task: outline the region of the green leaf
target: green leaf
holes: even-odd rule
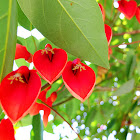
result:
[[[51,86],[51,89],[47,91],[46,97],[48,98],[51,94],[51,93],[56,91],[62,84],[63,83],[62,79],[57,80],[55,83],[54,82]]]
[[[20,37],[17,38],[19,42],[21,42],[23,46],[25,46],[30,53],[33,54],[34,54],[37,49],[37,47],[39,43],[37,39],[35,37],[31,36],[25,39]]]
[[[136,66],[136,56],[134,52],[135,51],[130,50],[127,54],[126,63],[126,74],[128,79],[130,79],[132,77],[134,70]]]
[[[21,127],[31,125],[32,121],[32,119],[33,117],[28,114],[29,115],[27,115],[19,121],[17,122],[15,126],[17,127]]]
[[[116,122],[117,120],[118,119],[114,118],[108,123],[107,128],[107,130],[111,129]]]
[[[31,140],[43,140],[43,126],[40,114],[36,114],[38,115],[33,116],[32,125],[33,127],[31,131]]]
[[[91,123],[93,120],[95,116],[97,111],[96,108],[97,107],[93,107],[87,115],[85,121],[86,128],[87,126],[88,128],[91,124]]]
[[[140,77],[140,60],[137,65],[137,70]]]
[[[45,131],[49,133],[53,133],[53,127],[52,129],[53,123],[52,124],[53,121],[50,122],[49,121],[47,125],[44,129]]]
[[[26,61],[24,60],[26,59],[21,59],[23,58],[15,60],[16,65],[19,67],[24,65],[25,66],[29,67],[30,65],[31,64]]]
[[[44,36],[57,46],[65,50],[69,53],[84,60],[86,60],[106,68],[109,68],[108,57],[108,48],[106,36],[105,37],[104,25],[102,17],[101,11],[96,0],[75,0],[71,1],[67,0],[50,0],[52,1],[46,0],[39,1],[37,0],[18,0],[20,7],[31,22]]]
[[[0,81],[10,72],[12,71],[13,62],[15,55],[16,40],[17,22],[17,9],[16,4],[17,6],[16,0],[3,0],[5,1],[1,1],[0,8],[0,32],[1,30],[0,37]]]
[[[72,100],[66,103],[66,109],[65,107],[66,113],[70,116],[72,117],[70,118],[74,118],[76,115],[77,110],[80,109],[80,101],[76,99],[72,99]]]
[[[30,22],[21,9],[19,5],[20,4],[17,4],[18,6],[17,5],[18,9],[18,22],[21,26],[30,31],[34,28]]]
[[[135,79],[132,79],[130,80],[125,83],[118,89],[113,93],[113,96],[120,96],[127,93],[131,92],[133,90],[135,81],[133,80]]]

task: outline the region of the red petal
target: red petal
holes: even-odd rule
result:
[[[16,44],[16,51],[15,56],[15,60],[21,58],[23,58],[29,62],[32,62],[32,54],[31,54],[27,51],[26,47],[19,44]]]
[[[108,51],[108,60],[110,60],[110,55],[112,54],[112,50],[109,46]]]
[[[14,71],[10,73],[2,80],[0,90],[0,99],[2,107],[4,111],[13,123],[17,122],[18,121],[24,117],[28,112],[29,108],[32,106],[39,95],[41,87],[41,82],[40,78],[37,74],[35,70],[31,70],[29,71],[30,75],[28,81],[28,83],[25,82],[23,83],[19,81],[14,81],[11,85],[11,81],[7,78],[11,78],[9,77],[12,76],[16,74],[16,71]],[[26,67],[25,65],[24,67]]]
[[[100,8],[102,13],[103,21],[105,21],[105,11],[102,5],[100,4],[98,4]]]
[[[66,87],[73,96],[83,102],[84,101],[90,96],[93,90],[95,83],[95,77],[96,79],[94,71],[89,67],[86,65],[82,63],[81,62],[82,66],[84,66],[86,70],[84,70],[77,72],[74,76],[74,73],[72,69],[72,64],[74,64],[70,61],[69,61],[66,66],[66,67],[63,72],[62,75],[63,80]]]
[[[138,6],[136,11],[136,15],[135,13],[137,19],[140,25],[140,6]]]
[[[29,114],[33,116],[33,115],[37,115],[39,112],[39,111],[44,109],[44,105],[43,104],[39,104],[35,102],[31,108],[29,110]],[[42,91],[39,95],[38,99],[43,100],[41,101],[46,102],[46,95],[47,91],[52,87],[50,85],[49,87]]]
[[[12,124],[10,120],[8,119],[2,119],[0,123],[0,140],[15,140],[14,135],[14,129]]]
[[[52,60],[51,62],[47,54],[42,54],[42,50],[37,51],[34,55],[33,58],[33,62],[35,67],[42,77],[51,84],[57,79],[59,78],[62,73],[64,68],[65,68],[67,61],[67,55],[65,51],[64,50],[55,48],[54,50],[53,48],[54,53],[52,59]]]
[[[105,28],[105,32],[108,43],[108,46],[110,44],[112,37],[112,31],[111,27],[106,24],[104,26]]]
[[[44,109],[43,122],[44,126],[46,127],[48,122],[48,118],[51,112],[51,109],[44,105]],[[52,103],[54,102],[52,102],[50,97],[48,98],[47,99],[45,103],[51,107],[52,107]]]
[[[55,101],[57,97],[57,93],[55,92],[53,92],[50,97],[52,102],[56,102]]]
[[[122,0],[123,1],[118,1],[119,5],[118,10],[125,15],[126,18],[130,20],[135,14],[136,12],[137,7],[137,3],[135,1],[131,0],[130,1]]]

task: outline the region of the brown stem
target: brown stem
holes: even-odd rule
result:
[[[113,5],[114,1],[112,1],[112,4],[110,17],[111,18],[113,14],[113,10],[114,6]]]
[[[140,30],[133,30],[135,31],[126,32],[113,34],[113,36],[120,36],[126,34],[133,34],[131,35],[140,33]]]
[[[129,43],[125,43],[116,45],[110,46],[111,48],[118,47],[120,45],[128,45],[138,43],[140,43],[140,41],[136,41]]]
[[[116,24],[116,20],[117,20],[120,13],[118,10],[117,11],[114,16],[112,20],[112,22],[110,26],[113,27],[114,27],[115,22]]]
[[[114,91],[118,88],[113,88],[107,87],[96,86],[96,89],[102,91]]]
[[[64,83],[62,83],[62,85],[55,91],[57,92],[61,90],[64,85]]]
[[[104,8],[106,8],[106,0],[104,0]]]
[[[112,55],[111,56],[111,57],[119,62],[119,63],[124,64],[126,63],[124,61],[119,59]]]
[[[51,85],[48,83],[47,83],[41,87],[41,91],[45,89]]]
[[[55,107],[60,105],[68,101],[69,101],[75,97],[71,96],[69,98],[63,101],[56,104],[52,105],[52,107]]]
[[[47,83],[41,87],[41,91],[45,89],[51,85],[48,83]],[[60,79],[62,78],[60,76],[55,82]]]
[[[68,121],[61,115],[54,109],[42,101],[43,100],[37,99],[37,103],[43,104],[44,105],[53,111],[61,118],[66,122],[77,135],[80,140],[82,140],[78,133],[76,132],[75,131]]]

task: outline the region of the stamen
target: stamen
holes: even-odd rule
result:
[[[53,55],[54,53],[54,52],[52,48],[47,47],[41,51],[42,55],[45,53],[46,53],[47,55],[49,50]]]
[[[75,67],[71,70],[75,70],[80,69],[80,71],[85,70],[86,70],[84,66],[83,66],[79,63],[80,64],[76,64],[76,66],[73,66]]]
[[[22,74],[18,73],[14,74],[16,75],[10,76],[11,77],[7,79],[11,81],[10,84],[11,84],[15,81],[13,80],[17,81],[20,81],[21,83],[25,83],[22,77],[21,78]]]

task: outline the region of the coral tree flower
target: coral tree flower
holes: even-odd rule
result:
[[[136,15],[135,13],[137,19],[140,25],[140,6],[138,6],[136,11]]]
[[[14,129],[12,124],[10,120],[8,119],[2,119],[0,123],[0,140],[15,140],[14,135]]]
[[[32,61],[32,54],[28,52],[28,51],[25,46],[23,46],[20,44],[16,44],[16,51],[15,56],[15,60],[21,58],[22,58],[29,62],[30,64]]]
[[[71,61],[68,62],[65,69],[64,70],[62,74],[62,77],[65,85],[69,92],[76,98],[83,102],[90,96],[94,88],[95,83],[95,79],[96,79],[94,71],[88,66],[82,63],[81,63],[80,59],[75,59],[73,62]]]
[[[108,44],[108,58],[110,61],[110,55],[112,54],[112,50],[109,46],[112,38],[112,31],[111,27],[106,24],[104,24],[105,32]]]
[[[108,42],[108,46],[110,44],[112,37],[112,31],[111,27],[106,24],[104,25],[106,37]]]
[[[51,84],[57,79],[59,78],[63,71],[66,65],[67,61],[67,56],[66,52],[62,49],[54,48],[53,50],[52,47],[50,44],[47,44],[43,50],[39,50],[34,54],[33,58],[33,62],[36,69],[39,73],[44,79],[45,80]]]
[[[118,1],[119,6],[118,9],[121,13],[123,13],[128,20],[129,20],[135,15],[137,7],[137,5],[136,1],[132,0],[129,1],[125,0],[120,0],[122,1]]]
[[[51,112],[51,109],[44,105],[42,104],[36,103],[30,108],[29,113],[31,115],[37,115],[38,114],[40,110],[44,110],[43,121],[45,127],[46,127],[48,122],[48,118]],[[50,88],[50,87],[46,89],[41,92],[38,98],[39,99],[51,107],[52,107],[53,101],[54,103],[57,97],[57,93],[55,92],[52,93],[50,97],[46,98],[46,94],[47,92]]]
[[[100,8],[102,13],[103,21],[105,21],[105,11],[102,5],[100,4],[98,4]]]
[[[5,113],[13,123],[15,123],[24,117],[27,113],[29,109],[33,104],[39,95],[41,87],[41,82],[40,78],[36,72],[36,70],[29,70],[28,67],[24,66],[21,66],[19,69],[10,73],[2,80],[0,88],[0,100],[2,108],[3,109]]]

